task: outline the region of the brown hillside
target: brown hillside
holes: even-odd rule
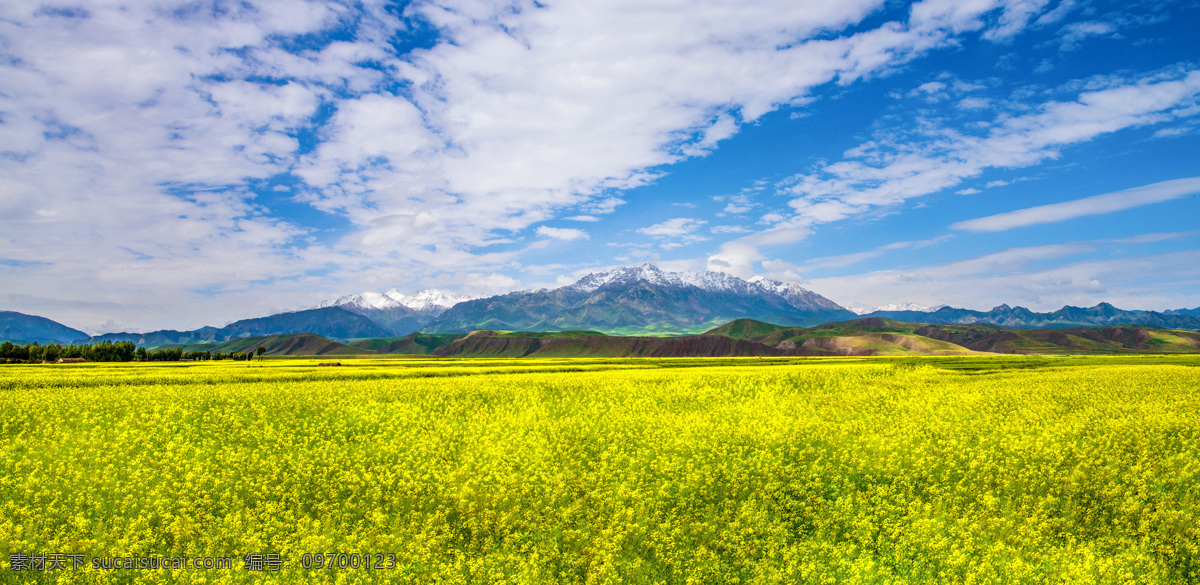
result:
[[[800,346],[790,343],[775,347],[758,342],[715,335],[702,335],[675,337],[584,337],[528,338],[500,337],[478,332],[434,350],[434,355],[447,357],[724,357],[785,356],[860,356],[877,355],[877,349],[855,346],[841,338],[812,339]],[[876,339],[885,345],[908,343],[903,339],[889,340]]]
[[[437,349],[434,354],[440,356],[475,357],[706,357],[795,355],[793,353],[775,349],[760,343],[717,336],[691,336],[670,338],[648,337],[597,337],[541,338],[490,337],[480,334],[474,334]]]
[[[1171,352],[1189,352],[1200,345],[1200,333],[1175,330],[1157,330],[1141,327],[1110,327],[1030,330],[993,330],[933,325],[928,325],[915,330],[918,335],[960,345],[972,350],[1005,353],[1033,354],[1038,353],[1089,353],[1094,352],[1109,353],[1166,351]]]

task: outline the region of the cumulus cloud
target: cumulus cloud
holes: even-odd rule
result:
[[[690,218],[673,218],[658,224],[642,228],[637,229],[637,232],[647,235],[654,236],[675,237],[684,236],[692,233],[707,222],[706,221]]]
[[[1060,35],[1061,51],[1073,51],[1079,49],[1083,41],[1089,37],[1113,35],[1116,31],[1116,27],[1109,22],[1090,21],[1073,23],[1064,27]]]
[[[751,194],[743,193],[720,199],[727,202],[726,206],[717,215],[721,217],[729,215],[739,215],[747,213],[760,205],[753,202]]]
[[[655,181],[662,165],[705,154],[749,123],[784,104],[803,104],[817,86],[868,79],[970,33],[1006,40],[1034,17],[1045,3],[1032,0],[924,0],[898,20],[855,27],[884,8],[883,0],[734,3],[706,0],[679,6],[657,1],[628,3],[437,0],[414,1],[402,14],[381,2],[342,3],[295,0],[149,4],[96,0],[83,9],[50,9],[35,1],[17,0],[1,4],[0,123],[0,257],[24,267],[3,264],[6,294],[34,296],[52,291],[67,300],[118,302],[134,289],[160,301],[106,317],[134,325],[185,327],[258,314],[288,298],[302,307],[340,288],[436,281],[443,276],[458,283],[514,265],[520,254],[479,251],[562,214],[580,219],[611,213],[625,202],[620,192]],[[398,54],[391,41],[409,34],[414,20],[423,20],[439,34],[429,46]],[[817,201],[812,213],[829,219],[847,211]],[[793,227],[762,238],[794,238]],[[184,315],[172,308],[179,301],[193,308]]]
[[[743,241],[734,240],[723,244],[717,253],[708,257],[706,269],[712,271],[727,273],[747,280],[755,275],[755,262],[765,259],[755,246]]]
[[[962,99],[958,102],[957,107],[964,110],[979,110],[988,108],[990,104],[989,100],[982,98],[970,97]]]
[[[667,250],[706,241],[708,238],[695,232],[708,222],[691,218],[674,218],[655,225],[637,229],[638,233],[651,236],[658,240],[662,249]]]
[[[589,239],[589,235],[582,230],[566,228],[556,228],[544,226],[539,226],[536,230],[537,235],[550,239],[564,241],[584,240]]]

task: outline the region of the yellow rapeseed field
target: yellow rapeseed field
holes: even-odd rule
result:
[[[0,367],[0,583],[885,583],[1014,584],[1200,583],[1200,362],[1193,358],[997,358],[910,359],[508,360],[343,360],[342,367],[317,367],[317,360]]]

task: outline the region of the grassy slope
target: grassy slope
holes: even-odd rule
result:
[[[500,357],[605,357],[609,358],[628,357],[711,357],[734,356],[774,356],[788,353],[757,342],[718,336],[643,337],[593,336],[550,336],[542,337],[526,335],[506,336],[484,331],[478,331],[437,350],[436,355],[461,358]]]
[[[367,349],[382,354],[428,355],[438,348],[462,337],[456,334],[435,334],[413,333],[401,338],[387,338],[358,340],[348,344],[353,347]]]
[[[193,344],[181,346],[162,346],[166,348],[178,347],[185,352],[204,351],[225,353],[232,352],[254,352],[258,346],[266,347],[265,355],[272,356],[317,355],[344,355],[371,354],[376,352],[368,349],[341,344],[310,333],[294,334],[243,338],[217,344]]]
[[[797,345],[804,347],[815,347],[833,351],[850,348],[871,351],[873,355],[886,356],[909,355],[969,355],[981,353],[948,342],[931,339],[917,335],[897,333],[863,333],[858,335],[838,336],[812,336]]]
[[[1155,329],[1143,326],[1095,327],[1069,329],[1007,330],[997,326],[982,324],[960,325],[932,325],[908,323],[877,318],[867,318],[844,322],[832,323],[810,328],[788,327],[744,319],[725,324],[706,333],[756,341],[774,346],[790,340],[798,346],[855,347],[874,350],[877,355],[901,355],[910,353],[950,355],[958,351],[957,347],[968,351],[1026,354],[1087,354],[1200,353],[1200,332]]]

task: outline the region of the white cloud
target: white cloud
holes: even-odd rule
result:
[[[941,243],[952,238],[952,236],[947,235],[927,240],[915,241],[904,241],[883,245],[867,251],[812,259],[805,263],[807,267],[835,267],[851,265],[862,261],[882,256],[889,252],[904,249],[919,249]]]
[[[692,233],[707,222],[707,221],[690,218],[673,218],[658,224],[638,229],[636,231],[643,234],[652,236],[675,237],[687,235]]]
[[[720,247],[719,252],[708,257],[707,262],[707,270],[727,273],[747,280],[755,275],[754,263],[764,259],[755,246],[745,242],[735,240],[725,243]]]
[[[1078,5],[1076,0],[1062,0],[1056,7],[1040,16],[1035,22],[1035,25],[1042,26],[1052,24],[1061,20]]]
[[[957,222],[949,227],[954,229],[978,232],[1002,231],[1032,225],[1062,221],[1086,216],[1104,214],[1177,199],[1200,192],[1200,178],[1189,178],[1169,181],[1076,200],[1018,210],[981,218]]]
[[[1116,31],[1116,27],[1109,22],[1090,21],[1086,22],[1076,22],[1062,28],[1060,39],[1061,51],[1071,51],[1078,50],[1084,40],[1090,37],[1113,35]]]
[[[520,251],[500,254],[478,251],[561,214],[592,218],[612,212],[624,202],[618,192],[654,181],[658,166],[711,152],[719,142],[783,104],[804,104],[815,87],[872,77],[977,30],[997,40],[1014,33],[1041,4],[1027,0],[925,1],[914,5],[906,21],[850,29],[884,6],[883,0],[731,3],[714,0],[689,3],[685,11],[670,2],[478,2],[474,0],[432,0],[413,3],[406,10],[427,17],[443,35],[434,47],[400,57],[389,43],[407,26],[382,3],[341,4],[300,0],[167,5],[94,0],[77,17],[41,8],[41,2],[17,0],[0,4],[0,30],[6,56],[0,63],[0,234],[0,259],[46,262],[16,274],[3,266],[4,293],[27,297],[52,294],[64,303],[127,301],[129,289],[158,300],[104,318],[141,327],[186,327],[252,315],[281,305],[304,306],[324,296],[418,280],[480,275],[498,283],[497,269],[515,267]],[[275,200],[254,192],[282,175],[302,182]],[[313,222],[276,210],[300,202],[318,210]],[[764,242],[797,237],[792,226],[761,237]],[[334,30],[351,41],[318,42]]]
[[[946,84],[941,82],[936,81],[925,83],[917,87],[910,95],[929,94],[936,94],[946,89]]]
[[[753,202],[751,193],[741,193],[741,194],[725,197],[723,197],[719,200],[727,201],[727,205],[723,208],[722,212],[718,213],[718,217],[722,217],[728,215],[740,215],[749,212],[760,205]]]
[[[692,3],[686,11],[652,1],[617,5],[581,2],[486,5],[465,1],[421,2],[410,8],[437,24],[449,40],[397,67],[416,85],[412,96],[426,123],[448,148],[411,166],[384,156],[394,176],[381,173],[376,182],[362,182],[373,194],[361,203],[367,209],[411,214],[412,209],[389,209],[401,201],[410,206],[434,205],[418,193],[384,188],[382,184],[421,185],[423,189],[455,195],[454,203],[436,202],[448,215],[473,218],[471,222],[444,222],[440,237],[469,247],[491,230],[514,231],[554,216],[560,209],[575,207],[593,215],[610,211],[579,207],[611,190],[637,187],[657,178],[645,169],[709,152],[721,140],[781,104],[803,102],[811,88],[832,81],[848,84],[946,43],[951,35],[985,28],[984,15],[998,16],[1002,26],[1028,9],[1028,1],[982,1],[966,7],[935,0],[918,4],[907,23],[895,22],[847,36],[835,33],[881,7],[879,0],[830,3],[772,2],[735,7],[716,1]],[[337,159],[336,167],[358,172],[373,158],[361,151],[356,165],[351,158]],[[355,202],[335,190],[329,195],[335,207]],[[429,175],[411,175],[414,169],[429,170]],[[738,213],[745,205],[734,205],[727,213]]]
[[[957,107],[964,110],[976,110],[987,109],[990,105],[990,101],[984,98],[970,97],[962,99],[958,102]]]
[[[1167,78],[1158,77],[1080,93],[1074,102],[1045,102],[1026,115],[998,117],[980,136],[925,124],[918,135],[895,140],[867,142],[847,152],[847,159],[822,166],[816,173],[796,175],[787,191],[798,196],[789,202],[799,217],[813,223],[831,222],[864,214],[954,186],[991,168],[1023,168],[1059,156],[1062,148],[1122,129],[1159,123],[1200,113],[1195,106],[1200,93],[1200,71],[1190,71]]]
[[[585,232],[579,229],[561,228],[556,228],[545,226],[539,226],[536,230],[537,235],[550,239],[564,241],[584,240],[589,239],[589,235]]]
[[[689,218],[674,218],[658,224],[637,229],[638,233],[651,236],[658,240],[661,249],[669,250],[709,240],[708,238],[695,233],[699,228],[707,223],[707,221]]]

